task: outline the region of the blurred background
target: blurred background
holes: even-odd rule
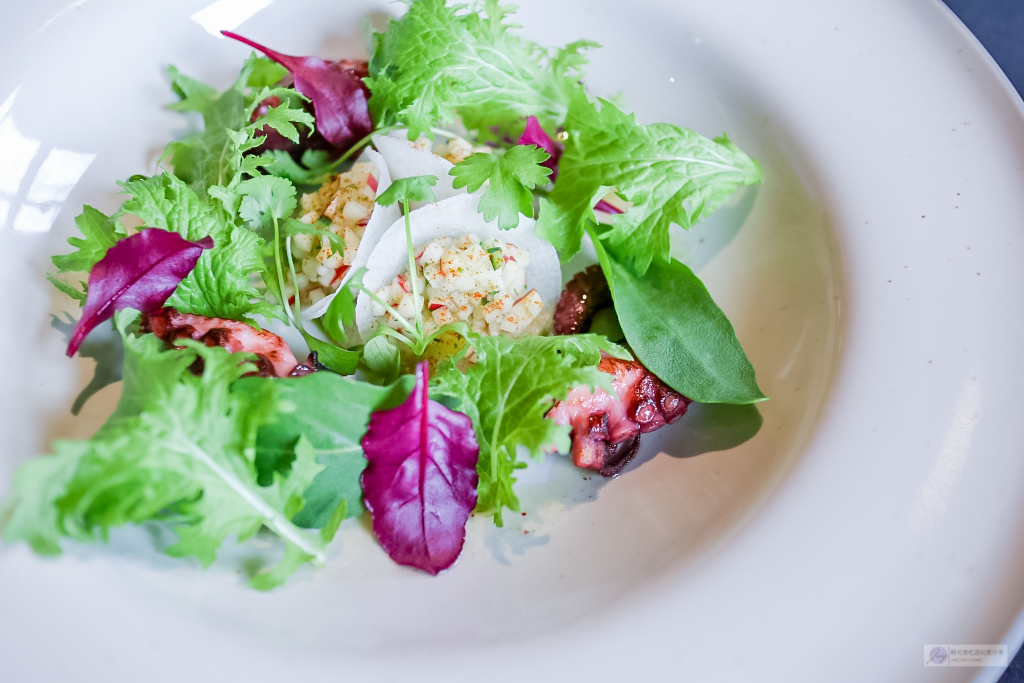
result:
[[[1024,97],[1024,0],[944,0],[946,4],[974,34],[1000,66],[1018,92]],[[1016,654],[1003,676],[999,679],[999,683],[1024,683],[1024,649]]]

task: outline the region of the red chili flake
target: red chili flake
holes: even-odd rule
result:
[[[525,511],[521,513],[522,516],[526,516],[528,514]]]
[[[433,303],[428,306],[428,310],[433,311],[444,307],[444,304],[437,303]]]
[[[367,178],[367,184],[375,194],[377,192],[378,186],[378,182],[376,178],[375,178],[373,174],[369,174]]]
[[[343,265],[336,268],[335,276],[331,283],[339,282],[350,267],[351,266]]]

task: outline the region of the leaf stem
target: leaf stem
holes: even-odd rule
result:
[[[295,268],[291,250],[291,241],[289,237],[285,243],[286,255],[292,282],[295,288],[294,295],[295,301],[294,305],[293,320],[294,325],[305,338],[307,336],[301,321],[301,309],[300,298],[297,286],[297,281]]]
[[[423,322],[422,309],[423,303],[418,292],[418,275],[416,269],[414,250],[411,234],[411,227],[409,213],[409,202],[407,198],[403,198],[404,221],[407,246],[407,250],[408,262],[414,305],[416,309],[416,321],[415,336],[418,343],[423,342]]]
[[[192,441],[180,440],[175,444],[184,455],[191,456],[207,467],[247,504],[261,516],[265,525],[284,540],[293,544],[306,554],[311,556],[318,567],[326,563],[326,553],[324,545],[304,533],[281,513],[276,510],[235,476],[217,463],[212,457]]]
[[[400,128],[400,125],[390,125],[377,128],[359,140],[328,167],[331,172],[348,160],[354,153],[371,142],[373,136],[380,135],[385,135]]]
[[[415,326],[411,323],[395,309],[377,296],[377,295],[361,284],[359,283],[358,288],[369,296],[371,300],[377,303],[393,316],[408,330],[415,330]]]
[[[291,312],[288,304],[282,263],[281,259],[280,238],[280,231],[279,222],[275,214],[273,217],[274,235],[274,256],[278,280],[279,292],[281,299],[281,304],[285,314],[286,319],[291,319]]]

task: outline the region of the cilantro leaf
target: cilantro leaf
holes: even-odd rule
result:
[[[571,91],[579,88],[580,68],[586,61],[580,52],[597,44],[582,40],[553,53],[508,31],[515,26],[504,22],[513,9],[494,0],[484,0],[482,11],[464,12],[466,5],[446,6],[444,0],[407,1],[409,8],[405,15],[389,22],[386,32],[375,34],[367,84],[372,94],[369,104],[378,126],[399,122],[409,127],[410,140],[431,129],[435,122],[449,123],[457,112],[466,127],[486,135],[492,126],[504,133],[514,133],[513,140],[522,129],[522,118],[535,114],[544,126],[557,127],[564,120]]]
[[[632,204],[625,214],[613,218],[611,230],[603,236],[609,250],[638,274],[643,274],[654,259],[666,262],[669,257],[669,225],[674,222],[686,229],[719,207],[739,186],[760,183],[762,175],[758,164],[724,137],[712,140],[670,124],[641,125],[610,102],[600,99],[600,109],[582,92],[573,98],[566,125],[570,137],[560,163],[560,174],[549,201],[542,202],[538,231],[558,249],[563,260],[567,260],[579,250],[586,223],[594,220],[593,203],[611,187],[618,195]]]
[[[513,490],[514,470],[526,466],[516,461],[516,447],[522,445],[533,458],[540,458],[545,450],[569,451],[569,427],[544,418],[554,401],[563,399],[571,388],[584,385],[610,387],[610,376],[597,370],[601,349],[622,356],[623,350],[597,335],[545,336],[527,336],[517,339],[501,336],[470,337],[470,342],[477,354],[477,362],[462,374],[451,361],[442,366],[432,382],[432,393],[459,400],[459,409],[472,418],[480,446],[478,498],[477,512],[492,513],[497,524],[501,525],[503,507],[518,511],[519,503]]]
[[[431,188],[437,183],[437,176],[431,175],[421,175],[393,180],[390,186],[376,198],[376,203],[386,207],[401,202],[407,205],[416,202],[436,202],[436,196]]]
[[[531,190],[539,184],[546,183],[552,170],[543,165],[550,155],[535,145],[517,145],[510,148],[505,154],[475,153],[454,166],[449,174],[455,177],[454,188],[466,187],[469,192],[475,192],[487,181],[488,185],[479,203],[479,209],[488,223],[498,217],[498,227],[507,230],[519,225],[519,213],[533,219],[533,196]]]
[[[238,214],[253,229],[257,231],[270,226],[274,218],[282,220],[290,216],[297,206],[295,185],[283,178],[271,176],[259,176],[241,181],[237,186],[237,192],[242,197]]]
[[[252,395],[232,390],[233,383],[254,367],[222,349],[182,339],[185,350],[164,350],[163,342],[151,335],[136,336],[125,332],[126,315],[117,316],[126,349],[125,386],[121,402],[111,418],[90,441],[59,443],[56,458],[37,458],[26,463],[18,474],[12,498],[6,505],[9,518],[4,533],[8,541],[25,540],[42,552],[57,553],[62,535],[87,542],[106,535],[112,527],[154,520],[169,522],[179,538],[167,551],[172,556],[194,556],[205,566],[213,562],[220,546],[231,536],[244,541],[265,526],[278,535],[286,545],[285,562],[273,571],[253,577],[254,587],[271,588],[303,562],[325,560],[325,540],[302,530],[289,520],[304,507],[302,495],[323,467],[299,451],[287,471],[278,473],[268,487],[257,485],[254,457],[257,430],[279,407],[271,394]],[[197,376],[188,368],[201,359],[203,372]]]
[[[131,196],[121,208],[121,212],[136,215],[148,225],[176,232],[192,242],[208,236],[214,239],[215,248],[204,251],[192,273],[181,283],[166,304],[181,311],[208,316],[241,320],[257,314],[275,316],[279,313],[264,300],[250,282],[252,274],[264,274],[265,267],[261,252],[264,241],[254,233],[223,218],[177,177],[166,174],[120,184]]]

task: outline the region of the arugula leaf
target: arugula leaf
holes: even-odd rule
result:
[[[276,399],[267,393],[256,396],[233,390],[231,385],[254,368],[223,349],[181,339],[184,350],[165,350],[162,342],[153,335],[136,336],[124,331],[129,317],[120,313],[117,319],[126,349],[125,386],[121,402],[111,419],[88,442],[65,442],[57,446],[58,457],[31,459],[18,474],[12,498],[6,505],[9,517],[4,533],[8,541],[26,540],[42,552],[57,553],[62,535],[84,541],[105,538],[112,527],[152,520],[166,520],[178,534],[178,541],[165,551],[172,556],[195,556],[205,567],[215,560],[218,548],[231,536],[244,541],[266,526],[286,543],[286,561],[274,571],[253,577],[253,585],[261,589],[275,586],[300,564],[325,560],[325,540],[298,528],[290,519],[304,507],[302,495],[323,467],[299,452],[289,468],[276,474],[269,486],[257,486],[254,458],[257,428],[279,409]],[[188,369],[201,359],[203,372],[197,376]]]
[[[311,352],[315,352],[318,363],[333,372],[342,375],[351,375],[356,371],[360,357],[358,351],[343,349],[336,345],[313,336],[303,329],[299,330]]]
[[[193,272],[181,283],[166,304],[184,312],[230,319],[243,320],[257,314],[279,316],[278,311],[259,296],[259,292],[250,284],[251,275],[265,273],[265,266],[261,251],[264,241],[254,233],[225,220],[177,177],[165,173],[158,176],[120,183],[131,196],[121,208],[121,212],[136,215],[148,225],[168,229],[193,242],[208,236],[214,239],[214,248],[203,252]]]
[[[536,115],[544,126],[557,127],[565,119],[570,91],[579,88],[580,70],[586,61],[580,51],[598,44],[581,40],[553,53],[508,31],[515,26],[504,21],[514,8],[489,0],[465,13],[466,5],[446,6],[444,0],[406,0],[409,8],[402,18],[389,20],[386,32],[375,34],[367,85],[371,92],[370,109],[378,126],[400,122],[408,127],[410,140],[430,131],[435,122],[449,123],[457,112],[466,127],[486,135],[492,126],[516,139],[527,115]]]
[[[667,263],[653,262],[645,274],[639,277],[609,254],[591,230],[601,265],[610,286],[618,323],[631,349],[638,359],[661,380],[688,398],[703,403],[749,404],[767,399],[757,385],[754,369],[738,341],[731,323],[713,300],[704,285],[689,267],[674,259]]]
[[[269,397],[281,408],[276,419],[261,426],[256,439],[255,461],[260,485],[271,484],[276,473],[287,472],[301,448],[308,448],[312,457],[324,467],[304,493],[306,504],[293,519],[297,525],[308,528],[322,528],[331,521],[331,516],[341,502],[346,504],[346,516],[356,516],[364,509],[359,478],[366,464],[361,444],[372,411],[391,408],[402,402],[411,389],[413,379],[409,375],[396,384],[381,387],[322,371],[303,378],[244,378],[236,384],[236,391],[262,399]]]
[[[466,187],[469,192],[475,192],[487,181],[488,186],[479,202],[479,210],[489,223],[497,217],[499,228],[506,230],[516,227],[519,223],[519,213],[533,219],[533,196],[531,190],[540,184],[546,183],[552,171],[543,165],[551,155],[534,145],[515,145],[504,154],[479,153],[473,154],[457,164],[449,172],[455,179],[454,188]]]
[[[624,214],[613,218],[611,231],[602,236],[610,250],[637,274],[643,274],[655,259],[666,263],[669,257],[669,225],[674,222],[686,229],[719,207],[739,186],[759,183],[762,177],[759,165],[724,137],[712,140],[670,124],[641,125],[610,102],[600,99],[600,109],[581,91],[572,100],[565,125],[570,135],[560,163],[560,176],[548,201],[543,201],[537,230],[557,248],[564,262],[579,251],[586,222],[594,220],[593,203],[610,188],[632,205]]]
[[[554,401],[563,399],[571,388],[577,386],[604,387],[611,391],[611,376],[597,369],[602,350],[621,357],[624,351],[600,336],[589,335],[552,336],[526,336],[516,339],[503,336],[470,336],[469,342],[477,353],[477,362],[463,374],[451,360],[442,365],[432,383],[432,391],[439,396],[459,400],[459,409],[469,415],[473,422],[480,448],[478,497],[477,512],[492,513],[496,524],[502,525],[502,508],[518,511],[519,503],[514,491],[514,470],[526,466],[516,460],[516,446],[523,446],[531,457],[539,459],[546,450],[569,451],[569,427],[544,418]]]

